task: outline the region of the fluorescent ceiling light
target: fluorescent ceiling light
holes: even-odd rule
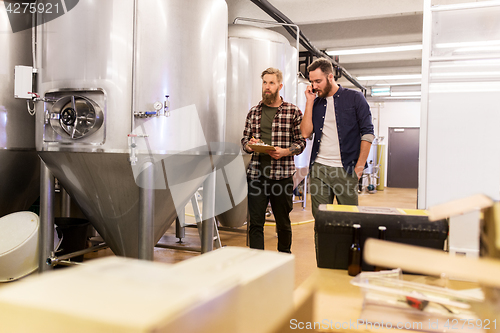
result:
[[[500,46],[500,40],[490,40],[488,41],[482,41],[466,42],[444,43],[439,43],[435,44],[435,48],[468,48],[473,47],[471,48],[478,47]]]
[[[469,68],[474,67],[487,67],[496,66],[500,65],[500,59],[481,59],[479,60],[460,60],[444,62],[436,62],[431,64],[431,69],[440,68],[448,68],[465,67]]]
[[[371,91],[371,96],[389,96],[391,95],[391,91],[390,87],[385,87],[387,88],[372,88]]]
[[[457,82],[435,83],[431,83],[429,86],[429,93],[443,93],[454,92],[452,93],[460,92],[464,92],[468,93],[473,92],[482,92],[480,93],[489,92],[500,92],[500,82],[484,81],[486,82]],[[493,108],[496,106],[492,106]]]
[[[461,53],[478,52],[483,52],[500,51],[500,46],[484,46],[480,47],[470,47],[458,48],[453,52],[457,53]]]
[[[385,97],[385,99],[402,99],[406,100],[413,99],[419,99],[422,97],[420,96],[407,96],[403,97],[393,96],[388,96],[390,97]]]
[[[353,49],[327,50],[326,53],[332,56],[339,55],[347,55],[366,54],[379,53],[398,52],[405,51],[422,50],[422,44],[415,44],[413,45],[400,45],[396,46],[376,47],[363,48]]]
[[[450,72],[434,73],[430,73],[430,76],[433,77],[467,77],[488,76],[500,76],[500,71],[495,71],[489,72],[483,71],[485,72]]]
[[[419,90],[414,90],[415,88],[411,90],[406,91],[402,90],[398,90],[394,91],[395,90],[391,87],[387,87],[383,88],[372,88],[371,91],[371,96],[374,97],[389,97],[387,96],[396,97],[410,97],[421,96],[421,91]]]
[[[402,97],[396,96],[370,96],[382,100],[417,100],[421,99],[421,96],[400,96]]]
[[[356,76],[357,80],[364,81],[385,80],[394,80],[415,79],[421,79],[422,75],[420,74],[403,74],[399,75],[384,75],[364,76]]]
[[[484,41],[459,42],[449,43],[437,43],[435,46],[436,49],[443,49],[447,48],[450,49],[454,49],[453,53],[462,53],[481,52],[485,52],[500,51],[500,40],[488,40]]]
[[[417,96],[421,96],[421,91],[411,91],[403,92],[405,91],[394,92],[394,91],[390,93],[390,96],[395,97],[402,97]]]
[[[414,85],[421,85],[421,81],[414,81],[416,82],[411,82],[395,83],[391,82],[390,86],[397,86]],[[372,85],[375,86],[386,86],[389,84],[385,83],[376,83]]]

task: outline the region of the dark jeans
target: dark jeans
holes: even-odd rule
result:
[[[250,217],[249,234],[249,242],[250,248],[260,249],[264,249],[264,235],[263,231],[264,227],[266,210],[269,202],[271,203],[271,207],[275,218],[278,237],[278,251],[282,252],[291,253],[292,232],[289,214],[293,208],[292,196],[293,190],[293,177],[280,180],[273,180],[261,175],[259,179],[254,180],[248,179],[248,208]]]

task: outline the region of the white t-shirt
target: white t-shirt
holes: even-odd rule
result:
[[[326,98],[327,104],[320,145],[318,154],[315,162],[321,163],[321,164],[333,167],[343,167],[341,159],[340,149],[337,128],[333,96],[331,96]]]

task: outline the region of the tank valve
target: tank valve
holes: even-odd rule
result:
[[[142,138],[146,138],[150,136],[147,134],[135,134],[132,133],[127,135],[129,138],[135,138],[137,137]]]
[[[137,156],[136,155],[137,143],[135,142],[135,138],[146,138],[150,136],[146,134],[137,134],[131,133],[127,135],[128,139],[128,144],[130,148],[130,152],[129,161],[131,165],[135,165],[138,160]]]
[[[134,112],[134,117],[141,118],[147,118],[157,116],[157,112],[155,111],[141,111],[137,112]]]
[[[169,95],[165,95],[164,109],[164,113],[166,117],[170,116],[170,110],[169,112],[170,107],[170,103],[168,99],[169,97]]]
[[[168,116],[170,115],[169,111],[170,103],[168,99],[169,95],[165,95],[166,99],[165,99],[164,103],[158,101],[153,104],[153,107],[155,111],[136,111],[133,113],[134,117],[139,118],[148,118],[163,115]]]

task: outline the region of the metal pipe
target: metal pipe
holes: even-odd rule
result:
[[[215,219],[214,215],[215,207],[215,194],[216,174],[215,170],[208,175],[203,184],[203,200],[202,215],[203,219],[202,223],[202,227],[201,252],[205,253],[213,250],[214,228]]]
[[[139,237],[138,244],[139,249],[138,259],[153,260],[154,252],[154,175],[154,165],[150,162],[146,162],[139,176],[140,181],[139,192],[139,224],[138,237]]]
[[[191,198],[191,202],[193,209],[194,217],[195,215],[196,226],[198,229],[199,236],[201,242],[202,237],[201,224],[202,226],[201,220],[202,222],[202,216],[201,216],[198,204],[196,197],[196,195],[193,195]]]
[[[40,186],[40,216],[39,239],[39,249],[38,272],[41,273],[50,269],[51,269],[51,266],[46,264],[46,260],[53,255],[54,247],[54,216],[53,212],[54,200],[54,177],[44,162],[41,159]]]
[[[215,220],[215,216],[213,220],[214,223],[213,228],[215,235],[213,238],[213,240],[215,243],[215,247],[218,248],[222,248],[222,243],[221,243],[219,231],[216,219]]]
[[[135,117],[134,115],[136,107],[135,102],[136,82],[137,60],[137,25],[138,7],[137,0],[134,0],[133,4],[134,8],[133,17],[133,39],[132,66],[131,81],[132,79],[131,103],[131,110],[130,117],[131,121],[130,134],[134,133],[135,125]],[[135,165],[136,161],[135,152],[136,143],[136,139],[133,135],[130,138],[130,148],[131,150],[130,155],[130,159],[131,165]]]
[[[223,231],[230,232],[246,234],[247,232],[247,230],[240,229],[228,227],[218,226],[219,231]]]
[[[72,261],[66,260],[62,260],[57,263],[58,265],[67,266],[71,266],[84,265],[83,263]]]
[[[285,16],[278,10],[268,2],[264,3],[258,0],[250,0],[260,8],[272,18],[277,22],[287,23],[291,24],[294,23]],[[300,44],[304,46],[305,49],[310,50],[312,46],[307,38],[306,38],[302,32],[300,35]],[[288,27],[289,26],[284,26],[285,30],[291,35],[293,36],[293,30]]]
[[[324,52],[319,50],[313,45],[302,32],[300,36],[301,40],[301,45],[310,52],[314,55],[319,58],[325,58],[331,62],[335,66],[341,69],[342,74],[346,77],[346,79],[362,90],[365,94],[367,89],[362,85],[355,79],[342,67],[328,55]],[[266,0],[251,0],[252,2],[273,18],[278,22],[282,22],[292,24],[294,23],[276,8]],[[293,31],[286,26],[283,27],[293,36]]]
[[[46,259],[46,264],[52,266],[58,265],[62,262],[67,260],[68,259],[72,258],[89,253],[103,249],[107,248],[109,246],[105,243],[100,243],[100,244],[89,248],[77,251],[60,256],[59,257],[51,256]]]
[[[275,21],[271,21],[255,19],[239,17],[237,17],[233,20],[233,24],[237,24],[237,21],[246,21],[250,22],[267,24],[271,25],[292,26],[296,28],[297,29],[296,38],[296,46],[297,52],[299,52],[300,42],[300,37],[301,31],[300,33],[300,28],[297,24],[291,23],[287,23]],[[297,61],[298,63],[298,58]]]
[[[243,21],[266,24],[275,25],[277,24],[283,26],[292,26],[296,28],[297,30],[296,40],[297,60],[297,64],[296,66],[298,74],[300,72],[299,63],[299,58],[300,36],[300,29],[298,25],[291,23],[284,23],[273,21],[268,21],[248,18],[236,17],[233,22],[233,24],[237,24],[237,21]],[[298,86],[299,82],[300,81],[296,80],[296,91],[294,104],[297,105],[298,101]]]
[[[178,243],[182,243],[182,238],[185,238],[185,227],[182,225],[185,225],[185,221],[184,223],[185,217],[185,212],[184,214],[185,208],[182,208],[182,209],[176,220],[175,228],[176,238],[179,238]]]
[[[33,69],[35,73],[36,71],[37,66],[36,61],[36,18],[36,13],[34,14],[32,14],[32,53]]]
[[[38,72],[37,68],[36,59],[36,28],[35,30],[36,24],[36,13],[32,15],[32,26],[31,30],[32,38],[31,44],[32,48],[32,75]],[[30,101],[28,98],[26,101],[27,105],[27,109],[28,113],[32,116],[34,116],[36,112],[35,104],[33,98],[33,108],[30,107]],[[36,80],[34,80],[32,84],[31,92],[35,92],[37,88]],[[32,95],[33,97],[37,95]]]
[[[137,60],[137,25],[138,7],[137,0],[134,0],[133,25],[133,41],[132,64],[132,75],[131,80],[132,78],[131,105],[131,126],[130,133],[133,133],[135,128],[135,123],[134,112],[136,108],[135,101],[136,82]],[[135,143],[135,137],[131,137],[132,143]]]
[[[66,190],[62,187],[60,192],[61,194],[61,217],[69,218],[71,214],[71,198]]]
[[[157,247],[170,249],[187,251],[198,252],[202,252],[202,249],[198,247],[179,246],[174,245],[170,245],[161,243],[158,243],[154,246]]]
[[[303,211],[306,207],[307,199],[307,189],[308,173],[304,178],[303,197]]]
[[[255,4],[276,20],[276,21],[281,22],[292,24],[293,22],[285,15],[270,3],[266,0],[250,0]],[[308,50],[314,54],[321,54],[323,57],[325,54],[318,50],[309,40],[303,33],[300,34],[301,44]],[[293,31],[285,26],[284,28],[293,36]],[[330,58],[330,59],[335,65],[339,65],[334,60]]]

